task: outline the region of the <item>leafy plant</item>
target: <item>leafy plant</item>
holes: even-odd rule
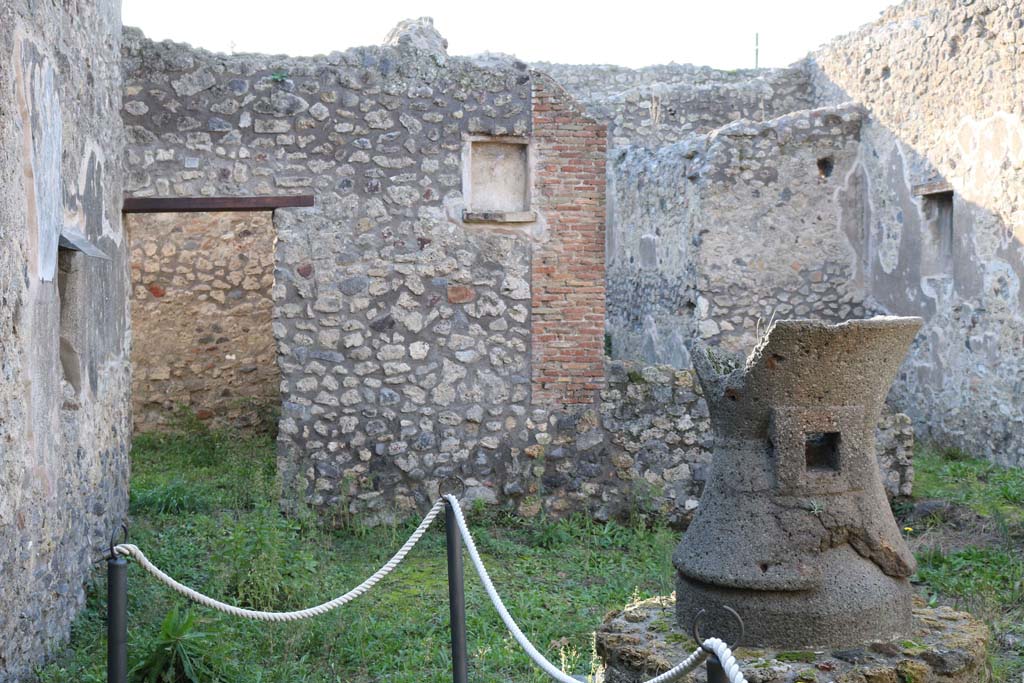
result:
[[[227,542],[229,556],[232,560],[227,580],[229,588],[242,604],[261,610],[274,610],[298,599],[316,570],[317,563],[297,542],[298,523],[282,516],[277,510],[267,505],[262,505],[251,513],[239,519],[230,530]]]
[[[219,675],[210,664],[210,657],[216,650],[212,634],[197,630],[198,623],[195,614],[189,609],[183,613],[175,606],[165,617],[149,654],[132,668],[131,676],[134,683],[209,683],[221,680]]]
[[[546,549],[551,549],[566,545],[572,541],[572,536],[564,523],[549,520],[542,516],[537,522],[531,531],[530,538],[530,542],[534,547]]]

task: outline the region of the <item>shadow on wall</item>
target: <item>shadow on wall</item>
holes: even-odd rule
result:
[[[1013,230],[1013,218],[990,206],[1001,198],[983,195],[1007,186],[1020,186],[1021,179],[993,178],[988,171],[1019,166],[1019,143],[1024,127],[1018,117],[1011,129],[1008,116],[1000,115],[984,121],[965,120],[961,126],[961,176],[946,176],[953,181],[938,192],[917,194],[915,166],[935,169],[927,154],[906,146],[893,131],[873,122],[866,127],[862,160],[849,183],[862,186],[863,210],[859,215],[841,217],[843,227],[857,256],[857,275],[870,305],[883,313],[922,316],[927,323],[915,341],[891,394],[894,403],[913,418],[920,438],[942,441],[1008,466],[1024,464],[1024,366],[1019,355],[1024,338],[1024,292],[1020,289],[1024,270],[1024,247],[1020,230]]]
[[[1024,337],[1024,197],[1024,130],[1019,83],[1024,37],[1011,5],[920,0],[889,9],[881,20],[828,44],[803,63],[817,109],[790,112],[769,121],[732,120],[708,135],[697,135],[654,150],[633,146],[619,150],[610,160],[609,196],[615,217],[608,232],[608,324],[613,355],[688,367],[687,341],[698,337],[731,352],[746,352],[772,318],[813,317],[836,321],[880,313],[922,316],[926,320],[890,396],[897,408],[912,415],[919,434],[1006,464],[1024,464],[1024,363],[1019,356]]]
[[[842,225],[856,254],[857,280],[878,310],[893,314],[922,316],[926,319],[889,398],[913,418],[918,437],[940,441],[1005,465],[1024,465],[1024,359],[1019,352],[1024,344],[1024,210],[1024,130],[1020,86],[1013,76],[1021,67],[1023,35],[1011,5],[922,2],[890,8],[880,21],[822,48],[808,63],[819,100],[856,101],[868,107],[871,116],[862,129],[860,159],[846,183],[863,197],[861,212],[842,216]]]

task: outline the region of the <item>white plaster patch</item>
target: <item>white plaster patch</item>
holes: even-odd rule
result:
[[[1021,173],[1024,165],[1024,122],[1019,115],[1005,112],[1000,112],[983,119],[964,118],[955,135],[960,154],[960,173],[963,179],[962,193],[965,200],[994,209],[999,205],[1014,206],[1012,194],[1018,191],[1015,183],[1006,183],[1006,174]],[[1017,213],[1006,216],[1011,231],[1003,240],[1001,246],[1005,247],[1011,234],[1017,240],[1024,244],[1024,224]],[[997,201],[994,207],[992,195],[995,191]]]
[[[28,205],[27,210],[30,252],[35,251],[34,274],[44,281],[52,281],[56,272],[58,242],[63,220],[61,176],[62,122],[57,86],[56,72],[49,60],[31,40],[23,38],[16,42],[14,58],[18,113],[23,142]]]

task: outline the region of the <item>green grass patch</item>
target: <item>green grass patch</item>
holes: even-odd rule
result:
[[[290,519],[278,514],[273,441],[268,437],[210,431],[186,418],[175,433],[137,435],[132,454],[131,539],[162,569],[189,586],[230,602],[261,609],[288,610],[318,604],[350,589],[381,566],[406,539],[419,519],[391,527],[324,529],[309,517]],[[354,603],[316,619],[279,625],[244,621],[191,605],[134,566],[129,569],[129,652],[139,680],[154,680],[151,672],[166,664],[175,674],[170,680],[187,681],[191,670],[203,681],[275,683],[369,682],[425,683],[451,680],[443,524],[439,521],[395,572]],[[528,520],[498,512],[471,510],[466,516],[495,583],[520,626],[546,656],[572,673],[587,674],[593,670],[592,636],[605,613],[635,599],[672,591],[671,554],[679,535],[666,527],[597,522],[580,516],[565,520]],[[467,562],[467,611],[471,674],[475,681],[545,682],[501,624]],[[105,679],[105,584],[101,571],[88,591],[86,608],[75,622],[69,647],[38,674],[43,683],[102,683]]]
[[[970,547],[963,550],[946,554],[934,549],[928,549],[918,554],[918,578],[940,594],[962,598],[989,596],[1007,605],[1024,605],[1024,557],[1018,552],[1006,549]]]
[[[959,450],[918,447],[915,454],[915,499],[943,499],[967,507],[979,516],[977,543],[948,552],[944,547],[944,523],[939,520],[927,523],[932,544],[917,551],[918,569],[913,581],[922,584],[931,604],[945,603],[971,612],[987,622],[992,632],[990,659],[994,681],[1017,680],[1024,672],[1024,649],[1005,644],[1024,641],[1024,548],[1020,540],[1024,530],[1024,469],[1003,468],[982,460],[973,459]],[[966,531],[953,528],[950,533],[961,538]]]
[[[1011,523],[1024,524],[1024,469],[1002,467],[983,460],[968,458],[959,450],[942,450],[926,447],[917,447],[913,464],[915,469],[914,497],[921,499],[932,498],[941,499],[964,505],[985,516],[997,515]]]

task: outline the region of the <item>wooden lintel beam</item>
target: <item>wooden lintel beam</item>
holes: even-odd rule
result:
[[[193,212],[237,211],[248,211],[271,210],[288,207],[310,207],[314,205],[314,195],[287,195],[283,196],[191,197],[128,197],[124,199],[122,211],[126,213]]]
[[[937,194],[941,194],[953,192],[953,188],[951,184],[945,181],[934,182],[922,184],[912,186],[912,195],[917,197]]]

